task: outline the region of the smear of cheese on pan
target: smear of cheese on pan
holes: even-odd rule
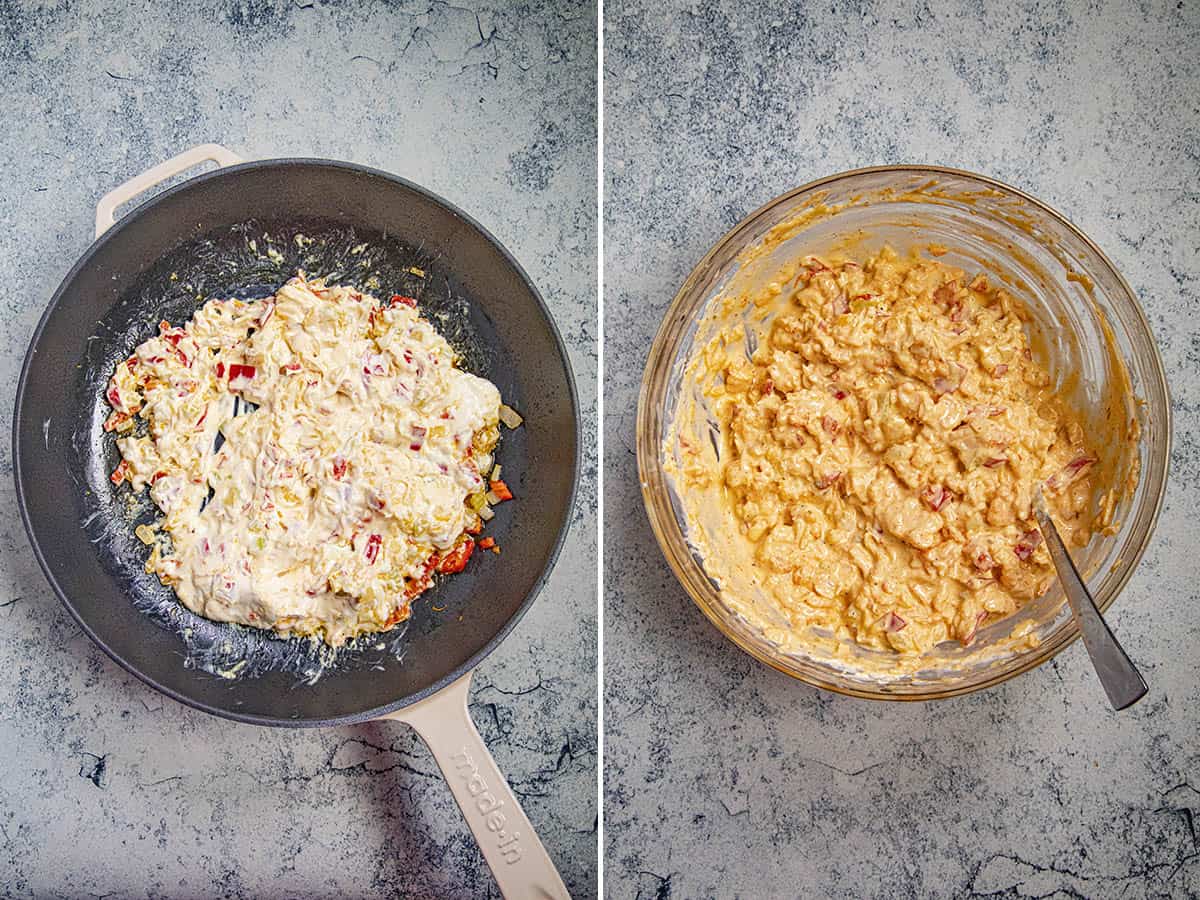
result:
[[[183,328],[160,323],[160,331],[117,366],[106,395],[114,410],[104,428],[125,435],[116,440],[123,458],[112,477],[138,491],[148,484],[170,544],[156,541],[147,568],[174,589],[185,606],[206,618],[270,629],[285,635],[318,635],[335,646],[358,634],[384,630],[409,617],[411,600],[428,587],[433,573],[461,571],[492,503],[511,496],[502,481],[488,482],[501,412],[500,393],[491,382],[459,369],[453,349],[418,312],[414,299],[396,296],[385,302],[347,287],[328,285],[300,274],[266,300],[209,300]],[[144,526],[139,536],[150,542],[155,536]]]

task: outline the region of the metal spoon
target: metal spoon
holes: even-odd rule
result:
[[[1082,635],[1085,646],[1110,702],[1115,711],[1125,709],[1140,700],[1147,691],[1146,683],[1107,625],[1078,572],[1064,544],[1046,509],[1040,486],[1035,491],[1033,510],[1059,578]]]

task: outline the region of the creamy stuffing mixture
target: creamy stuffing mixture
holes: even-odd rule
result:
[[[492,461],[501,416],[513,427],[520,422],[490,382],[459,369],[453,349],[419,313],[414,299],[397,295],[384,302],[348,287],[330,286],[300,274],[265,300],[209,300],[183,328],[166,323],[117,367],[106,392],[113,411],[104,428],[115,433],[122,458],[111,479],[139,491],[146,487],[163,516],[154,526],[139,526],[138,535],[153,548],[147,567],[191,610],[210,619],[274,630],[283,635],[315,635],[336,646],[359,634],[386,630],[409,616],[411,600],[429,587],[433,574],[461,571],[493,504],[512,497]],[[483,538],[478,546],[499,551],[491,538]]]
[[[809,257],[747,302],[780,309],[756,345],[740,323],[708,348],[709,403],[720,425],[720,465],[714,470],[699,449],[682,442],[684,480],[702,486],[717,479],[742,536],[751,543],[757,579],[795,631],[819,627],[868,647],[916,655],[949,638],[967,645],[986,621],[1006,615],[1047,590],[1055,573],[1031,512],[1032,492],[1041,483],[1048,507],[1068,545],[1084,546],[1100,523],[1093,516],[1091,475],[1096,458],[1078,421],[1054,394],[1049,374],[1033,359],[1023,325],[1028,313],[1006,290],[931,258],[899,256],[888,248],[864,262]]]

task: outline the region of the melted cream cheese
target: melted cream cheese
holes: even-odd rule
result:
[[[1067,544],[1082,546],[1107,523],[1094,513],[1091,473],[1096,458],[1077,419],[1053,392],[1049,375],[1033,358],[1023,325],[1028,313],[1008,292],[932,259],[901,258],[888,248],[865,262],[810,258],[798,261],[755,294],[728,300],[729,324],[703,346],[690,368],[714,423],[714,453],[688,435],[698,434],[695,422],[675,421],[665,453],[689,522],[712,521],[714,496],[741,543],[713,553],[707,541],[698,541],[708,571],[727,591],[732,583],[752,585],[772,608],[759,625],[768,633],[825,631],[867,647],[916,655],[949,638],[968,644],[988,619],[1003,617],[1046,591],[1055,574],[1030,509],[1034,486],[1043,483],[1048,505]],[[749,574],[729,577],[738,558],[748,561]],[[732,605],[745,616],[756,604],[734,599]],[[685,404],[678,414],[685,419],[703,413]]]
[[[127,478],[136,492],[148,484],[170,544],[156,545],[147,567],[174,588],[184,606],[205,617],[293,634],[318,635],[335,646],[358,634],[383,630],[408,617],[411,599],[428,587],[433,570],[456,571],[474,546],[464,532],[476,532],[498,429],[500,395],[494,384],[459,369],[454,351],[405,297],[386,303],[352,289],[306,280],[301,272],[269,299],[208,301],[182,329],[160,324],[160,335],[141,343],[130,359],[118,365],[107,392],[115,411],[105,427],[127,435],[116,441],[124,460],[113,479]],[[133,435],[134,414],[146,422],[145,434]]]

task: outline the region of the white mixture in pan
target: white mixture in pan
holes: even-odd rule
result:
[[[454,350],[418,312],[414,299],[396,296],[387,301],[299,275],[266,300],[210,300],[181,329],[161,322],[159,335],[144,342],[115,370],[106,395],[114,410],[104,429],[117,432],[122,461],[111,478],[138,491],[146,485],[165,517],[152,528],[142,525],[138,535],[155,546],[146,568],[175,590],[186,607],[207,618],[275,630],[282,634],[318,635],[335,646],[358,634],[385,630],[408,617],[411,600],[429,586],[433,572],[460,572],[474,548],[474,540],[493,503],[512,497],[491,464],[502,406],[496,386],[457,367]],[[135,434],[138,419],[146,421],[145,434]],[[509,425],[520,421],[505,409]]]

